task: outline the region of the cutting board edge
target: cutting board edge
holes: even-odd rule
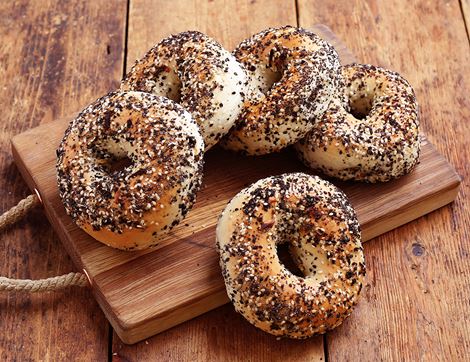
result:
[[[398,214],[398,212],[390,217],[387,217],[388,221],[387,226],[383,227],[384,224],[383,219],[377,219],[367,225],[368,233],[362,235],[363,243],[373,239],[394,229],[407,224],[438,209],[443,207],[455,201],[456,198],[460,189],[461,181],[459,177],[451,186],[446,189],[440,189],[424,198],[417,203],[410,203],[402,208]],[[375,231],[375,226],[380,224],[383,228],[379,231]],[[418,214],[412,212],[417,209],[421,210]]]
[[[27,131],[12,138],[11,143],[12,155],[16,165],[26,183],[32,192],[39,196],[42,205],[47,218],[56,233],[57,233],[62,244],[71,258],[74,264],[80,271],[84,271],[88,278],[89,274],[86,272],[84,264],[80,256],[73,248],[71,243],[64,242],[64,238],[67,238],[67,235],[60,230],[53,225],[51,211],[54,208],[47,206],[47,200],[44,200],[41,195],[37,188],[37,184],[35,180],[33,175],[28,171],[20,155],[20,153],[16,144],[16,140],[24,134],[34,130],[35,128]]]
[[[197,300],[191,301],[191,303],[187,303],[182,306],[174,307],[171,311],[155,315],[151,318],[144,319],[134,322],[126,322],[112,312],[107,315],[109,321],[121,340],[126,344],[133,344],[183,323],[228,303],[229,301],[225,287],[220,289],[217,293],[209,294]]]

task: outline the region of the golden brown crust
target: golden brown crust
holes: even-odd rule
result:
[[[78,115],[68,128],[57,152],[57,167],[59,192],[67,212],[79,226],[96,239],[112,247],[128,250],[141,249],[156,245],[159,237],[168,231],[182,219],[193,204],[202,179],[202,169],[203,141],[196,124],[184,109],[170,100],[141,92],[112,92],[94,102]],[[124,159],[128,160],[119,169],[112,168]]]
[[[276,29],[271,28],[254,35],[240,44],[234,51],[234,55],[245,68],[248,74],[249,90],[242,112],[228,136],[222,140],[222,147],[251,155],[256,155],[276,152],[300,139],[312,128],[315,121],[325,110],[333,96],[339,80],[339,58],[333,47],[316,35],[304,29],[288,26]]]
[[[246,80],[246,74],[236,59],[215,40],[202,33],[195,31],[186,31],[164,39],[149,50],[142,59],[137,60],[131,70],[122,81],[121,89],[142,91],[167,97],[181,104],[193,117],[198,124],[205,141],[205,147],[206,151],[218,142],[230,129],[239,115],[242,106]]]
[[[217,226],[217,246],[228,295],[237,310],[254,325],[274,335],[296,338],[305,338],[332,329],[343,321],[350,313],[357,300],[365,273],[364,259],[358,222],[354,211],[343,193],[333,185],[317,177],[296,173],[266,178],[255,183],[235,196],[223,212]],[[304,277],[297,276],[284,267],[277,254],[276,246],[284,242],[288,243],[293,258]]]
[[[330,105],[322,118],[307,136],[296,145],[299,156],[306,165],[319,170],[325,174],[345,180],[352,180],[374,182],[382,182],[399,177],[410,172],[418,161],[420,148],[418,106],[413,89],[405,79],[395,72],[370,65],[352,64],[341,67],[345,83],[339,92],[338,99]]]

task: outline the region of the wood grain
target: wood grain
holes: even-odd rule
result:
[[[423,125],[429,137],[454,165],[465,180],[456,203],[366,244],[370,280],[359,308],[348,322],[328,338],[328,351],[330,360],[426,359],[431,360],[463,360],[469,353],[468,240],[469,211],[465,201],[468,197],[468,99],[468,43],[457,1],[433,2],[397,0],[391,4],[370,0],[366,2],[334,1],[299,1],[298,8],[303,24],[326,23],[348,43],[361,60],[392,67],[401,72],[420,90],[418,94],[426,119]],[[108,18],[121,20],[122,1],[87,5],[74,1],[64,4],[53,2],[14,1],[0,3],[2,42],[0,46],[1,104],[3,112],[0,124],[0,192],[3,210],[8,208],[29,192],[11,162],[8,142],[11,135],[76,110],[108,89],[106,85],[115,82],[119,63],[112,59],[116,54],[110,46],[109,63],[92,59],[90,48],[99,58],[104,45],[110,45],[101,37],[114,33],[101,25]],[[73,289],[69,294],[35,296],[31,298],[19,295],[0,296],[1,359],[67,359],[102,360],[106,344],[103,319],[88,293]],[[272,360],[281,359],[313,360],[323,358],[323,353],[312,340],[288,345],[256,333],[227,305],[192,321],[178,326],[143,343],[124,347],[116,336],[113,347],[117,360],[155,360],[187,360]],[[0,252],[3,262],[0,273],[24,277],[48,276],[71,270],[72,266],[41,212],[37,211],[24,222],[4,235],[6,248]],[[268,1],[251,1],[231,2],[214,1],[210,20],[199,15],[200,30],[216,27],[229,34],[239,27],[246,27],[245,36],[265,26],[285,24],[284,16],[292,17],[290,2],[269,2],[267,11],[262,8]],[[186,31],[185,24],[195,24],[193,12],[172,12],[173,6],[193,5],[196,14],[201,14],[196,1],[151,2],[137,11],[144,1],[130,0],[131,7],[139,17],[128,43],[145,40],[130,57],[127,67],[176,22]],[[48,37],[47,31],[56,27],[62,17],[75,20],[66,25],[66,42],[77,54],[65,58],[75,66],[54,76],[63,53],[55,44],[63,33]],[[468,22],[468,0],[462,0],[462,6]],[[139,31],[148,33],[133,39],[132,34]],[[218,17],[224,6],[228,8],[226,15]],[[123,30],[111,39],[121,39]],[[167,6],[166,12],[160,13],[161,6]],[[36,243],[37,235],[41,235],[41,243]],[[88,84],[81,84],[83,76]]]
[[[258,361],[297,360],[301,359],[315,361],[324,360],[323,337],[316,337],[304,343],[294,343],[287,341],[278,342],[270,336],[260,333],[248,324],[229,305],[217,309],[191,321],[175,327],[143,343],[131,346],[123,345],[116,334],[113,339],[113,352],[130,360],[145,360],[154,358],[163,361],[177,360],[182,361],[194,360],[213,361],[234,361],[242,356],[247,360]],[[168,34],[193,29],[205,32],[219,40],[228,49],[233,49],[239,41],[254,33],[270,26],[279,26],[287,24],[297,24],[295,2],[291,0],[257,0],[224,1],[220,0],[207,2],[178,0],[169,2],[131,1],[129,20],[129,50],[127,59],[127,68],[150,47]],[[139,24],[148,24],[140,28]]]
[[[38,124],[48,122],[76,110],[101,93],[115,86],[121,75],[123,62],[123,36],[126,4],[122,1],[113,4],[104,2],[85,3],[81,1],[1,1],[0,6],[0,31],[2,38],[0,45],[0,107],[2,111],[0,126],[0,210],[7,210],[30,192],[13,163],[10,151],[10,137]],[[106,360],[109,331],[109,325],[90,291],[85,289],[71,289],[67,292],[30,295],[19,293],[0,293],[0,360],[26,361],[31,360]],[[52,276],[75,270],[74,266],[42,211],[38,209],[31,213],[24,221],[2,233],[0,253],[0,275],[22,278],[40,278]]]
[[[468,41],[470,42],[470,0],[459,0],[461,8],[464,25],[466,32]]]
[[[127,61],[127,66],[129,70],[134,61],[139,58],[152,46],[168,35],[189,30],[199,30],[215,38],[228,49],[232,49],[243,39],[270,26],[280,26],[288,24],[295,25],[297,21],[296,16],[295,0],[277,0],[273,1],[263,0],[246,0],[234,1],[212,0],[207,1],[189,0],[161,1],[145,0],[130,1],[128,46]]]
[[[300,0],[299,4],[300,24],[304,26],[317,22],[323,22],[329,26],[350,46],[361,61],[386,66],[401,72],[415,88],[421,107],[423,128],[431,141],[456,167],[464,182],[456,202],[451,205],[382,236],[365,246],[368,274],[363,297],[357,309],[345,324],[327,336],[328,358],[335,361],[350,360],[466,360],[470,354],[470,298],[469,229],[470,221],[468,203],[469,152],[470,82],[469,45],[458,1],[435,2],[419,1],[378,2],[374,1],[312,1]]]
[[[279,340],[249,324],[243,317],[234,311],[232,305],[228,304],[182,324],[140,343],[133,345],[124,345],[117,335],[113,340],[113,357],[115,362],[122,361],[201,361],[208,362],[231,361],[242,361],[259,362],[263,361],[276,362],[325,361],[321,336],[304,340],[283,339]]]
[[[127,343],[133,343],[228,302],[214,247],[214,231],[218,216],[225,205],[240,189],[257,180],[271,175],[297,171],[312,172],[303,167],[290,152],[254,158],[247,158],[218,150],[207,153],[203,187],[198,196],[198,201],[185,220],[160,242],[157,249],[134,253],[113,250],[98,243],[79,229],[66,215],[57,191],[55,171],[55,150],[70,119],[65,119],[30,130],[14,138],[12,142],[14,156],[23,175],[32,189],[37,189],[43,200],[46,213],[79,267],[85,269],[92,281],[92,285],[99,302],[119,336]],[[340,187],[346,192],[355,208],[362,228],[363,240],[367,240],[450,202],[455,196],[460,181],[452,168],[428,143],[424,142],[420,164],[413,173],[393,182],[371,185],[360,183],[341,183]],[[315,31],[336,44],[340,53],[346,48],[324,27],[315,27]],[[350,53],[345,52],[346,61],[352,61]]]

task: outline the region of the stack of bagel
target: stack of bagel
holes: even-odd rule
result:
[[[337,52],[332,45],[306,29],[287,26],[262,31],[241,42],[231,54],[215,40],[197,31],[182,32],[162,40],[137,61],[122,81],[119,89],[100,98],[84,109],[70,124],[57,151],[57,168],[59,192],[67,212],[80,227],[100,242],[121,250],[135,250],[150,247],[182,220],[193,205],[202,180],[204,153],[216,145],[248,156],[265,155],[293,145],[299,158],[309,167],[333,178],[367,182],[385,182],[410,172],[418,161],[420,147],[418,107],[413,89],[405,79],[393,71],[366,64],[341,65]],[[233,198],[219,218],[216,243],[228,294],[236,309],[256,326],[274,335],[304,338],[334,328],[349,315],[361,289],[365,268],[359,226],[355,212],[343,192],[327,181],[301,172],[274,176],[259,181],[243,190]],[[301,274],[296,275],[284,266],[277,254],[276,247],[288,243],[290,253]]]

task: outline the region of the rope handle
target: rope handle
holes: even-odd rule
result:
[[[56,291],[72,286],[84,287],[89,285],[88,279],[84,273],[72,272],[67,274],[50,278],[34,280],[26,279],[14,279],[0,276],[0,291],[21,291],[33,293],[37,292]],[[26,215],[28,211],[40,204],[41,202],[40,198],[37,195],[33,194],[20,201],[17,205],[0,215],[0,231],[14,224]]]

